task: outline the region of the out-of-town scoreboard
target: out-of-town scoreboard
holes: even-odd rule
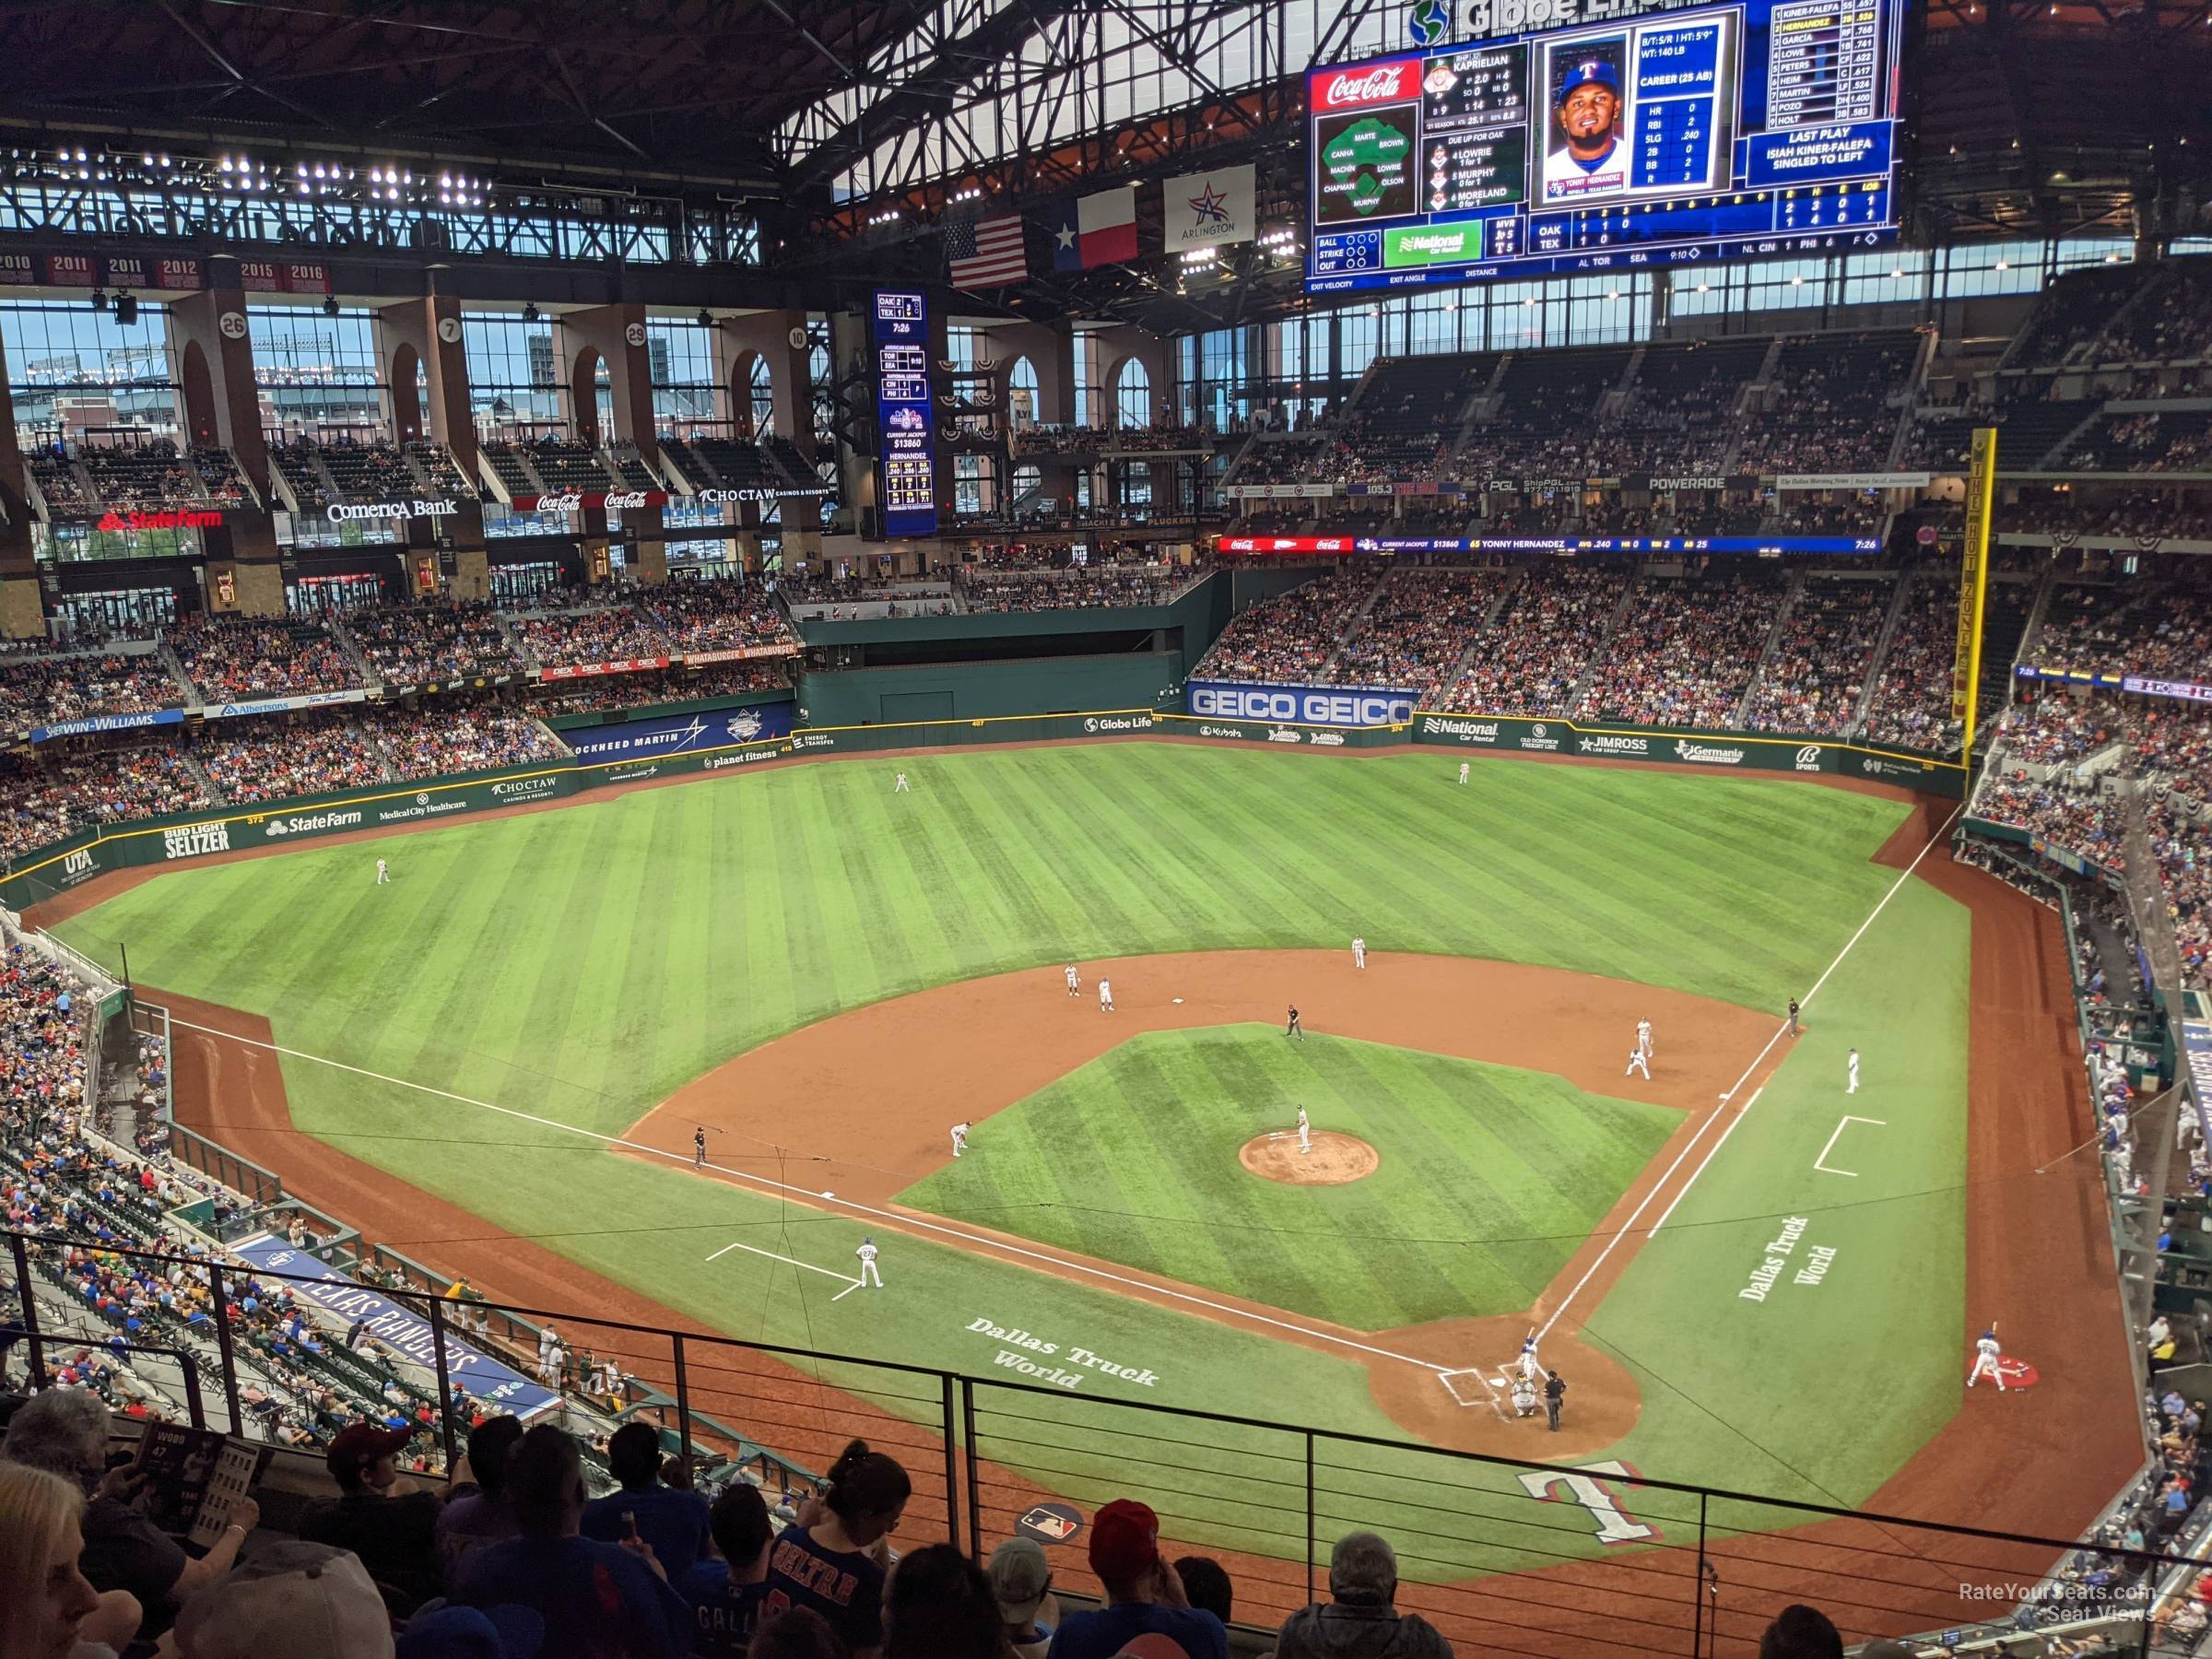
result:
[[[1539,272],[1595,272],[1882,246],[1899,234],[1899,59],[1905,0],[1747,0],[1726,6],[1596,0],[1480,0],[1458,18],[1469,38],[1311,73],[1308,89],[1310,181],[1307,288],[1313,292],[1417,286]]]

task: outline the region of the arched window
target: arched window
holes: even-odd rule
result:
[[[1124,428],[1146,428],[1152,423],[1152,393],[1147,368],[1141,359],[1133,358],[1124,362],[1117,376],[1115,383],[1116,424]]]
[[[1025,356],[1016,359],[1009,371],[1006,420],[1009,429],[1018,432],[1028,430],[1037,424],[1040,403],[1040,389],[1037,372],[1031,361]]]
[[[751,415],[756,440],[765,438],[773,431],[775,419],[772,377],[765,356],[756,355],[751,359],[750,378],[750,396]]]

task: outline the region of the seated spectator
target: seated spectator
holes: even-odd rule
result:
[[[85,1507],[82,1495],[72,1483],[57,1476],[24,1465],[0,1463],[0,1654],[8,1659],[65,1659],[85,1634],[87,1624],[100,1609],[100,1598],[78,1566],[84,1545],[79,1528]]]
[[[397,1612],[405,1614],[438,1592],[441,1581],[435,1532],[442,1506],[442,1497],[398,1473],[397,1459],[413,1439],[411,1430],[355,1422],[332,1440],[325,1460],[341,1495],[310,1506],[300,1518],[300,1534],[306,1540],[354,1552],[387,1593]]]
[[[180,1612],[168,1648],[181,1659],[390,1659],[394,1651],[389,1614],[362,1561],[347,1552],[311,1543],[287,1540],[274,1544],[192,1596]]]
[[[1018,1659],[1044,1659],[1053,1631],[1061,1618],[1056,1600],[1051,1594],[1051,1570],[1042,1547],[1026,1536],[1006,1539],[993,1553],[987,1570],[1006,1641]]]
[[[1179,1643],[1191,1659],[1227,1659],[1227,1632],[1216,1615],[1190,1607],[1181,1579],[1159,1553],[1157,1516],[1147,1505],[1124,1498],[1108,1502],[1092,1517],[1088,1559],[1106,1593],[1106,1606],[1100,1610],[1067,1615],[1053,1637],[1048,1659],[1112,1659],[1131,1640],[1152,1631],[1163,1634]]]
[[[1785,1606],[1760,1636],[1759,1659],[1842,1659],[1843,1647],[1840,1634],[1831,1621],[1818,1610],[1799,1603]]]
[[[901,1558],[888,1577],[883,1607],[886,1659],[1003,1659],[1004,1640],[997,1606],[986,1575],[954,1545],[942,1543],[925,1547]]]
[[[136,1638],[150,1641],[168,1629],[181,1602],[227,1573],[259,1517],[258,1506],[248,1497],[234,1505],[218,1542],[203,1556],[194,1559],[127,1500],[143,1478],[124,1468],[107,1472],[108,1413],[97,1396],[80,1388],[54,1387],[36,1396],[14,1414],[0,1449],[0,1461],[53,1474],[91,1496],[83,1514],[81,1570],[98,1593],[124,1591],[144,1609]]]
[[[643,1538],[673,1584],[701,1557],[709,1535],[709,1506],[706,1499],[695,1491],[677,1489],[660,1482],[662,1453],[659,1429],[643,1421],[630,1421],[615,1430],[607,1445],[607,1463],[621,1489],[586,1504],[579,1529],[582,1537],[617,1544],[630,1536]]]
[[[1213,1613],[1226,1626],[1230,1622],[1233,1606],[1233,1586],[1226,1571],[1213,1559],[1193,1555],[1180,1558],[1172,1564],[1193,1608]]]
[[[580,1451],[573,1438],[551,1423],[529,1429],[508,1458],[506,1485],[519,1535],[484,1547],[470,1557],[451,1594],[452,1602],[483,1610],[512,1605],[530,1608],[543,1619],[547,1632],[539,1659],[681,1659],[688,1651],[689,1610],[665,1583],[641,1539],[619,1547],[582,1538],[577,1532],[587,1496]]]
[[[810,1606],[795,1606],[773,1615],[760,1624],[747,1651],[747,1659],[851,1659],[850,1652],[827,1619]]]
[[[870,1451],[865,1441],[853,1441],[830,1469],[827,1494],[808,1504],[798,1523],[782,1532],[771,1556],[771,1589],[793,1605],[811,1607],[822,1613],[856,1657],[879,1653],[883,1645],[881,1607],[890,1534],[895,1531],[911,1493],[911,1482],[903,1467],[889,1455]]]
[[[512,1511],[506,1497],[506,1462],[524,1430],[519,1418],[503,1416],[491,1418],[475,1427],[468,1437],[464,1469],[456,1472],[455,1483],[439,1514],[434,1532],[443,1582],[453,1583],[460,1564],[475,1550],[487,1544],[517,1535]]]
[[[1394,1554],[1387,1541],[1370,1532],[1352,1532],[1338,1540],[1332,1550],[1329,1575],[1331,1603],[1312,1605],[1292,1615],[1280,1630],[1276,1659],[1376,1659],[1386,1653],[1396,1659],[1451,1659],[1450,1643],[1418,1615],[1397,1613],[1394,1604],[1398,1577]]]
[[[689,1653],[696,1659],[736,1659],[747,1652],[767,1600],[769,1553],[776,1534],[763,1496],[748,1480],[735,1481],[714,1500],[710,1518],[713,1552],[671,1581],[694,1615]]]

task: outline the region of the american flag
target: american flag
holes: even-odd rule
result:
[[[949,225],[947,231],[950,284],[958,288],[975,288],[1022,282],[1028,275],[1023,222],[1018,215]]]

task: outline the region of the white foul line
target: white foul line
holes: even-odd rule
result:
[[[908,1230],[935,1233],[970,1246],[1031,1260],[1067,1273],[1081,1274],[1210,1311],[1440,1373],[1453,1369],[1247,1309],[1231,1306],[1164,1285],[1134,1278],[1091,1265],[928,1221],[913,1214],[892,1212],[709,1162],[703,1167],[755,1186],[792,1194],[806,1202],[869,1216]],[[693,1166],[694,1153],[665,1150],[300,1051],[173,1018],[171,1027],[196,1031],[285,1056],[316,1064],[641,1154]]]
[[[1786,1021],[1777,1029],[1708,1117],[1699,1126],[1620,1228],[1614,1231],[1591,1265],[1539,1328],[1538,1338],[1547,1334],[1623,1239],[1632,1231],[1639,1218],[1732,1100],[1788,1030]],[[1800,1011],[1810,1003],[1926,855],[1947,831],[1964,806],[1960,804],[1911,861],[1800,1001]],[[1760,1090],[1755,1090],[1654,1223],[1646,1237],[1654,1236],[1735,1127],[1755,1103]]]
[[[734,1241],[706,1257],[705,1262],[712,1263],[735,1249],[845,1282],[849,1289],[859,1286],[862,1281],[850,1276]]]
[[[1856,1178],[1859,1172],[1830,1168],[1824,1161],[1848,1124],[1854,1122],[1878,1126],[1887,1126],[1885,1121],[1846,1114],[1840,1119],[1838,1125],[1820,1153],[1816,1159],[1813,1168],[1818,1171],[1834,1175]]]

